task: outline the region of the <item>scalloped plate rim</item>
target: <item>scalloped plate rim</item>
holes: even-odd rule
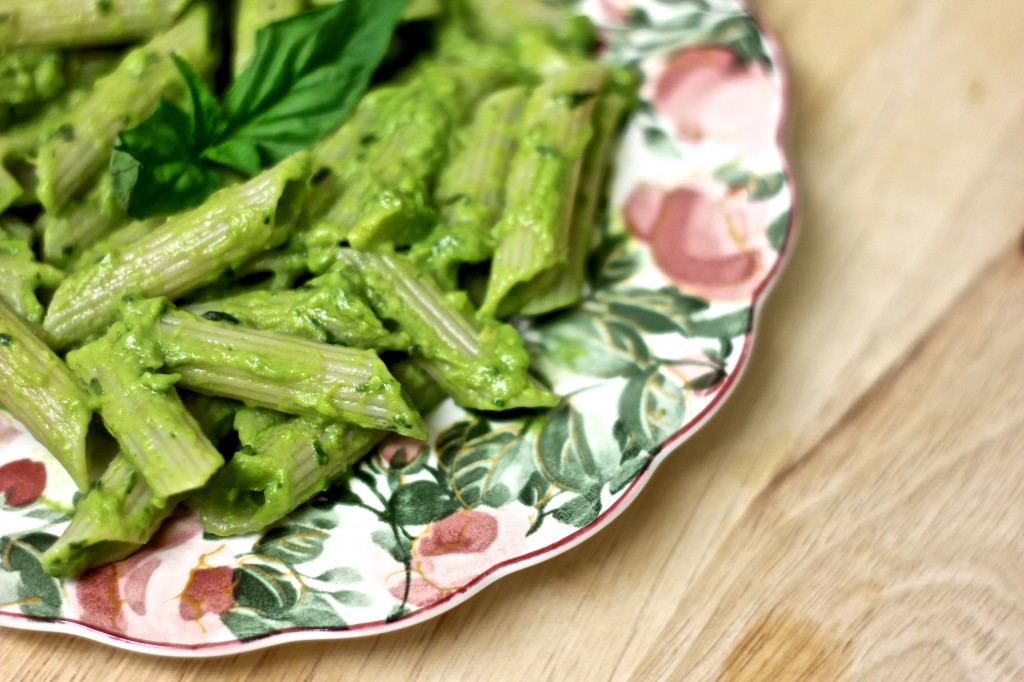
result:
[[[170,658],[210,658],[249,653],[284,644],[313,641],[338,641],[386,634],[426,622],[458,606],[501,578],[544,562],[574,548],[609,526],[633,501],[648,483],[659,466],[713,417],[729,398],[744,375],[757,338],[761,310],[789,262],[798,237],[799,188],[794,175],[789,147],[792,118],[792,80],[785,54],[773,31],[766,26],[748,0],[735,0],[755,23],[775,62],[781,88],[781,115],[776,137],[786,183],[791,195],[786,237],[773,266],[751,297],[751,324],[734,372],[725,378],[724,385],[709,404],[649,456],[647,463],[623,494],[592,523],[551,544],[524,555],[498,563],[456,591],[449,597],[393,622],[375,621],[337,629],[300,627],[283,629],[250,639],[188,645],[157,642],[127,637],[75,619],[37,617],[19,613],[0,612],[0,628],[71,635],[126,651]]]

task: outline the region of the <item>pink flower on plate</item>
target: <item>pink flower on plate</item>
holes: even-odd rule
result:
[[[749,298],[761,283],[766,273],[766,263],[773,253],[767,238],[771,217],[767,203],[751,201],[746,188],[733,188],[719,182],[699,181],[668,189],[647,183],[640,184],[632,191],[624,207],[625,220],[634,236],[651,244],[654,261],[664,273],[687,291],[709,299],[732,300]]]
[[[705,397],[716,393],[726,374],[722,366],[702,353],[694,353],[669,364],[666,369],[677,377],[689,390],[694,396]]]
[[[180,510],[170,518],[146,547],[124,560],[86,572],[73,583],[69,607],[77,608],[79,620],[97,627],[142,639],[174,638],[178,643],[195,643],[214,640],[224,627],[218,616],[233,607],[234,569],[232,565],[211,565],[212,557],[224,555],[222,543],[204,540],[198,519]]]
[[[180,598],[179,613],[183,620],[197,621],[205,615],[211,613],[219,615],[231,609],[235,603],[233,591],[235,585],[233,568],[228,566],[194,568],[191,572],[188,583]]]
[[[392,436],[383,443],[379,450],[379,455],[383,463],[389,468],[399,469],[408,466],[427,450],[427,442],[415,439],[405,436]]]
[[[39,462],[29,459],[19,459],[0,466],[0,494],[3,500],[3,504],[9,506],[24,506],[36,501],[42,494],[46,487],[47,477],[45,465]]]
[[[756,154],[775,147],[781,112],[782,97],[777,85],[760,62],[742,63],[736,54],[724,46],[700,46],[679,51],[669,57],[653,86],[652,104],[660,114],[673,123],[679,136],[694,142],[710,139],[735,146],[739,154]]]
[[[417,607],[429,606],[455,593],[494,566],[521,553],[530,521],[527,508],[513,505],[497,509],[491,508],[464,509],[427,526],[414,542],[412,549],[412,574],[409,587],[408,602]],[[405,572],[401,571],[388,575],[387,587],[395,598],[402,599],[405,594]]]
[[[125,599],[122,593],[120,569],[116,563],[89,570],[80,576],[74,586],[74,595],[77,600],[81,621],[111,631],[124,632],[127,624],[127,618],[124,612]]]
[[[8,443],[18,437],[21,433],[18,429],[5,418],[0,415],[0,450]]]
[[[632,9],[634,4],[633,0],[599,0],[599,6],[604,17],[609,21],[621,24],[625,22],[625,18]]]

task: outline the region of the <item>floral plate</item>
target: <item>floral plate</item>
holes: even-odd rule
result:
[[[660,462],[719,406],[743,368],[751,347],[754,311],[779,269],[791,235],[793,188],[780,142],[787,90],[778,50],[738,0],[588,0],[580,7],[602,27],[608,61],[641,66],[645,76],[641,104],[628,126],[617,162],[609,214],[593,262],[593,290],[576,310],[527,330],[537,370],[565,398],[547,413],[508,420],[466,413],[447,405],[430,418],[431,444],[393,438],[361,463],[349,478],[263,534],[226,539],[207,536],[189,510],[179,511],[144,550],[123,561],[63,582],[43,574],[39,557],[66,526],[75,490],[69,478],[44,449],[0,411],[0,625],[75,634],[128,649],[177,656],[230,654],[288,641],[343,638],[381,633],[435,617],[503,575],[546,559],[597,533],[634,499]]]

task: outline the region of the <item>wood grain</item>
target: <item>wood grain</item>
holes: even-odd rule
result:
[[[0,630],[0,680],[94,679],[99,671],[111,682],[169,679],[345,680],[448,679],[522,680],[573,679],[798,679],[1010,679],[1020,670],[1022,545],[1020,388],[1024,374],[1013,350],[1023,347],[1020,240],[1024,217],[1024,69],[1019,46],[1024,10],[1019,0],[990,0],[970,6],[951,0],[864,0],[860,2],[765,0],[757,8],[787,49],[794,82],[793,150],[801,188],[801,233],[792,261],[765,308],[748,374],[719,415],[665,463],[640,497],[607,531],[561,557],[502,580],[453,612],[410,630],[368,640],[293,645],[209,662],[165,660],[125,653],[69,637]]]
[[[1012,252],[991,269],[949,313],[909,362],[835,432],[797,462],[777,474],[755,500],[700,579],[677,606],[671,626],[665,630],[637,675],[642,679],[813,680],[825,670],[854,679],[897,679],[892,670],[914,656],[949,660],[943,674],[950,679],[1024,679],[1024,525],[1024,295],[1024,257]]]

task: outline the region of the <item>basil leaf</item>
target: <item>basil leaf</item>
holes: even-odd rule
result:
[[[225,125],[220,105],[215,96],[208,87],[194,71],[189,63],[175,54],[171,54],[174,62],[186,83],[192,114],[192,150],[202,150],[214,144],[223,132]]]
[[[299,150],[307,147],[348,118],[383,58],[408,0],[341,0],[334,5],[288,18],[265,27],[257,33],[254,59],[227,91],[224,101],[227,123],[223,141],[206,152],[205,158],[249,174],[258,172],[255,161],[263,168],[271,166]]]
[[[340,0],[336,4],[275,22],[258,31],[254,59],[227,91],[222,105],[188,63],[175,56],[174,61],[186,85],[191,115],[165,100],[147,120],[120,134],[110,165],[116,199],[136,218],[175,213],[198,205],[220,185],[215,163],[252,176],[307,147],[348,118],[385,54],[408,0]]]
[[[150,117],[135,127],[121,132],[113,153],[110,167],[115,195],[120,204],[134,217],[141,218],[173,213],[199,205],[219,186],[219,175],[214,169],[202,164],[193,148],[193,119],[175,105],[165,100]]]

